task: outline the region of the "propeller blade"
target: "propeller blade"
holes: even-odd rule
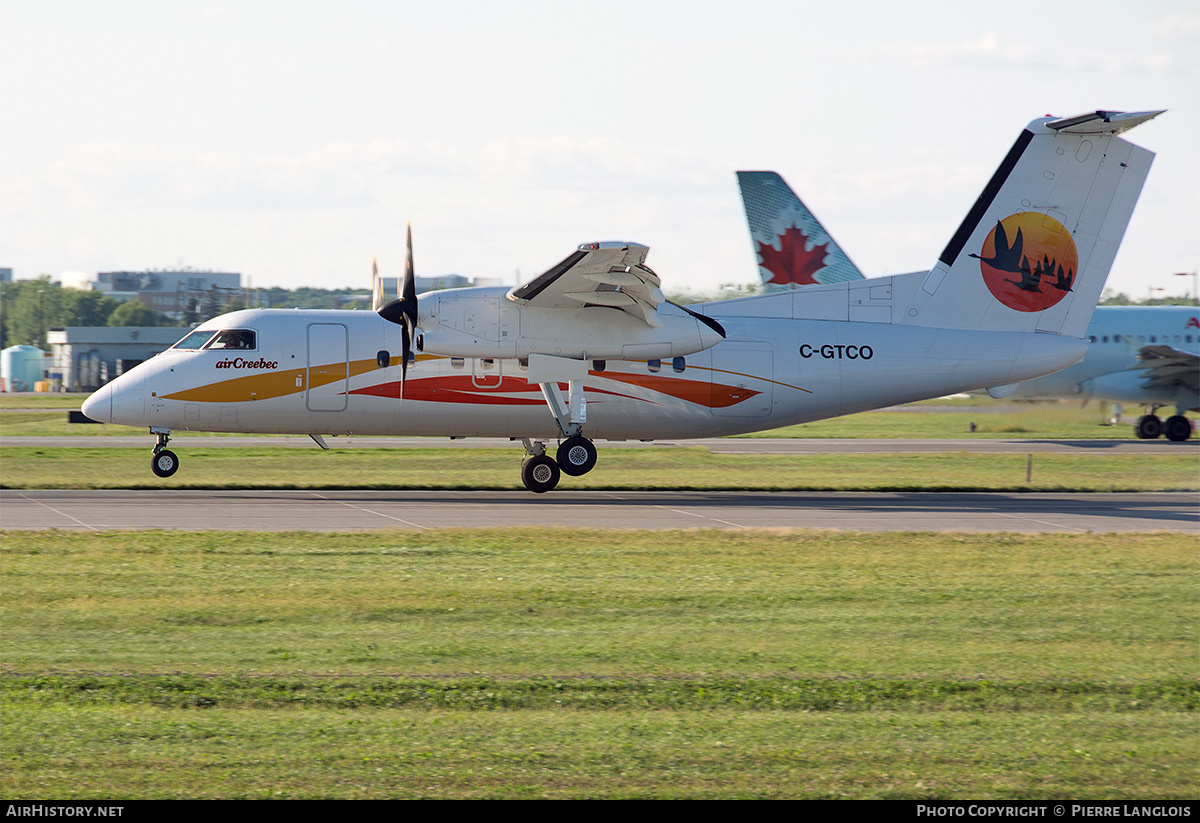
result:
[[[385,303],[385,297],[384,293],[383,282],[378,273],[377,263],[374,259],[372,262],[372,291],[373,311],[378,313]]]
[[[413,340],[415,334],[417,315],[417,299],[415,289],[415,278],[413,261],[411,223],[408,225],[406,243],[407,249],[405,273],[399,291],[399,298],[389,302],[375,309],[379,315],[390,322],[400,325],[402,329],[401,392],[402,397]]]

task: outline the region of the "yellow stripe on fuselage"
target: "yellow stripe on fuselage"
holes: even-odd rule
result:
[[[194,402],[231,403],[270,399],[314,389],[346,378],[346,363],[339,362],[306,368],[281,369],[224,380],[164,395],[164,399]],[[349,377],[357,376],[380,368],[375,360],[358,360],[349,363]],[[401,358],[393,356],[390,365],[398,365]],[[305,384],[306,372],[309,377],[307,388]]]

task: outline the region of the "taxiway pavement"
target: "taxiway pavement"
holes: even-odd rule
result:
[[[893,531],[1071,533],[1161,530],[1200,535],[1200,493],[1089,494],[982,493],[646,492],[557,491],[544,495],[513,491],[306,491],[104,490],[1,490],[0,495],[0,527],[8,529],[57,529],[102,531],[128,529],[338,531],[464,527],[559,526],[579,528],[674,529],[816,528],[881,532]]]

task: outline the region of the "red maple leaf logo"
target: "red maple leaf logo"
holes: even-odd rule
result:
[[[771,245],[758,242],[758,252],[762,259],[761,266],[774,274],[768,282],[779,284],[816,284],[815,274],[824,267],[828,243],[814,246],[810,249],[806,248],[809,240],[808,236],[794,225],[779,236],[781,248],[777,250]]]

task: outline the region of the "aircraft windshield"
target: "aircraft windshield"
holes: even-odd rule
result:
[[[202,331],[194,331],[186,336],[172,347],[173,349],[184,350],[198,350],[202,348],[215,333],[211,330],[206,330]]]
[[[218,349],[225,350],[252,350],[256,348],[256,332],[249,330],[221,330],[205,348],[212,350]]]

